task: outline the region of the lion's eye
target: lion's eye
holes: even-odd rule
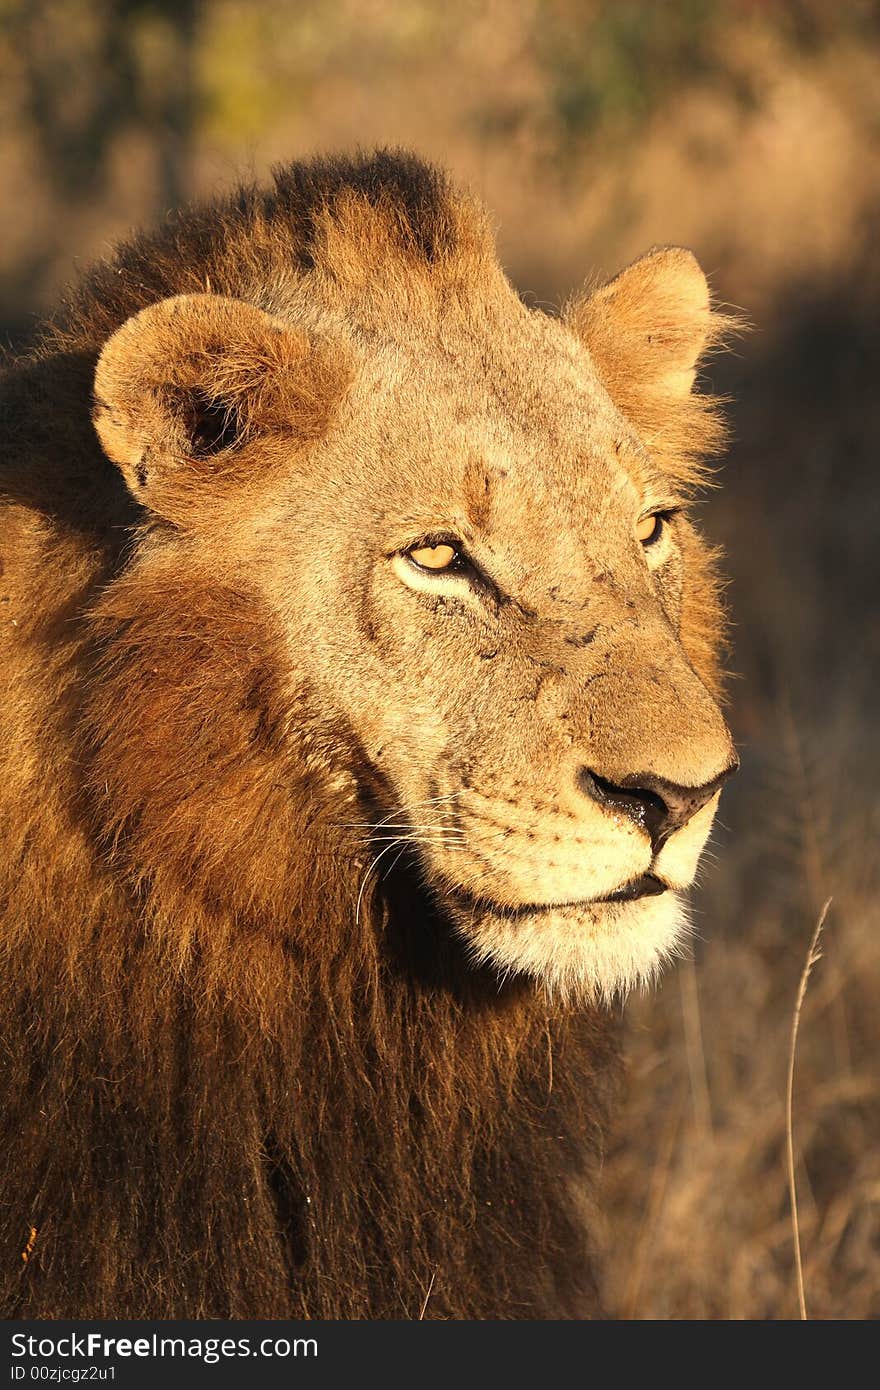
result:
[[[636,537],[644,548],[656,544],[662,535],[666,519],[662,513],[654,513],[646,516],[636,523]]]
[[[460,552],[449,543],[443,542],[435,545],[429,545],[416,547],[407,552],[408,559],[420,569],[437,572],[446,571],[453,567],[460,558]]]

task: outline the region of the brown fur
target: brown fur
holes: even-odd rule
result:
[[[409,155],[292,166],[269,194],[247,189],[226,203],[187,212],[90,273],[31,356],[9,364],[4,380],[3,665],[0,856],[3,1078],[0,1178],[0,1286],[5,1316],[418,1317],[547,1317],[586,1317],[599,1312],[588,1211],[617,1064],[612,1016],[592,1002],[572,1009],[524,977],[500,980],[489,964],[478,965],[424,879],[424,858],[363,884],[375,848],[356,823],[396,811],[406,787],[386,754],[376,687],[359,714],[357,669],[412,668],[425,636],[401,653],[387,587],[364,587],[343,648],[347,618],[320,587],[346,556],[352,589],[365,567],[356,546],[370,534],[369,499],[386,484],[373,461],[390,448],[402,479],[431,431],[446,372],[461,379],[449,425],[485,407],[486,418],[521,412],[523,448],[551,434],[564,444],[575,336],[519,307],[497,267],[482,212]],[[681,382],[713,330],[705,303],[680,320],[651,296],[655,266],[634,297],[661,335],[657,370],[632,371],[598,300],[571,310],[623,412],[669,486],[688,488],[717,432],[712,405]],[[691,664],[679,657],[636,570],[639,611],[689,714],[658,710],[632,734],[649,758],[684,758],[680,780],[703,781],[727,747],[705,690],[717,684],[721,617],[706,549],[683,520],[677,573],[660,596]],[[524,622],[527,637],[482,634],[475,669],[490,703],[524,671],[530,710],[563,708],[569,676],[580,686],[624,606],[595,561],[596,593],[551,621],[522,598],[498,607],[497,622]],[[464,465],[463,505],[473,527],[504,539],[511,480],[472,449]],[[376,404],[411,346],[435,374],[388,425]],[[558,384],[542,384],[516,344],[535,325],[561,346]],[[416,752],[401,742],[403,765],[414,765],[433,736],[427,713]],[[321,566],[300,557],[302,534],[322,535]],[[352,426],[360,380],[368,403],[362,436]],[[445,627],[438,670],[461,660]],[[335,495],[366,478],[356,510]],[[325,453],[339,436],[349,449],[343,467]],[[616,306],[624,341],[642,329]]]

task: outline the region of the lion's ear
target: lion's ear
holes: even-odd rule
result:
[[[176,296],[149,306],[127,320],[105,344],[96,367],[93,420],[104,451],[120,467],[134,496],[148,508],[176,523],[189,524],[200,509],[217,510],[235,489],[263,482],[274,463],[290,457],[291,451],[323,436],[344,383],[345,372],[337,356],[302,333],[245,302],[208,294]]]
[[[608,393],[640,433],[661,467],[686,484],[700,480],[702,458],[717,452],[726,439],[717,397],[692,391],[699,361],[708,349],[744,325],[738,317],[712,309],[707,280],[693,253],[681,247],[656,248],[590,293],[575,298],[566,309],[565,320],[586,345]]]
[[[613,397],[615,381],[624,373],[630,380],[634,374],[668,396],[681,398],[691,391],[699,358],[717,335],[716,320],[712,312],[707,280],[693,253],[679,246],[653,249],[585,298],[575,301],[568,311],[568,320],[586,344]]]

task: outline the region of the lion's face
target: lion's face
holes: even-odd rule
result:
[[[389,866],[406,845],[415,845],[428,889],[477,959],[531,976],[562,992],[607,997],[651,976],[681,937],[686,918],[679,894],[692,882],[735,751],[710,686],[716,674],[707,637],[718,620],[705,550],[686,514],[686,487],[612,398],[614,355],[582,340],[595,299],[565,322],[534,312],[497,284],[481,313],[452,306],[430,324],[397,322],[393,334],[347,337],[343,370],[332,352],[338,399],[307,445],[285,464],[277,427],[271,441],[271,481],[204,527],[202,541],[221,555],[233,534],[237,565],[270,603],[287,632],[290,686],[328,738],[330,771],[354,770],[373,857]],[[135,428],[114,355],[107,349],[98,372],[99,430],[108,452],[132,471],[133,489],[168,488],[169,471]],[[242,304],[249,334],[270,333],[263,371],[294,374],[310,347],[286,326]],[[660,374],[666,396],[686,395],[705,332],[672,334],[661,320],[659,342],[671,343]],[[704,280],[684,253],[670,253],[688,314],[708,313]],[[199,336],[192,312],[214,319],[202,296],[167,302],[186,318],[190,345]],[[303,401],[261,403],[300,420],[319,386]],[[224,438],[202,456],[234,456],[236,446]],[[238,457],[254,453],[253,431],[243,430]],[[111,347],[143,321],[149,309],[111,338]],[[645,296],[658,277],[652,264]]]
[[[507,342],[495,340],[493,357],[478,339],[450,364],[424,350],[409,357],[398,348],[360,380],[350,405],[358,456],[343,448],[331,471],[348,485],[316,496],[291,590],[311,599],[307,640],[296,624],[296,661],[308,670],[329,709],[343,714],[363,752],[376,827],[373,846],[387,868],[405,843],[416,843],[427,881],[476,956],[560,987],[613,992],[649,975],[681,935],[684,917],[678,893],[691,883],[712,822],[721,781],[736,760],[718,707],[686,654],[680,630],[688,558],[696,543],[675,487],[654,472],[645,449],[613,405],[584,352],[564,325],[524,312]]]

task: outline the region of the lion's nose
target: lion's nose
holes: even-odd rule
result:
[[[611,782],[589,768],[582,767],[576,776],[579,789],[598,803],[626,815],[647,832],[656,855],[669,836],[684,825],[715,795],[727,778],[737,770],[740,761],[735,760],[709,782],[697,787],[681,786],[656,775],[644,773],[628,776],[620,783]]]

